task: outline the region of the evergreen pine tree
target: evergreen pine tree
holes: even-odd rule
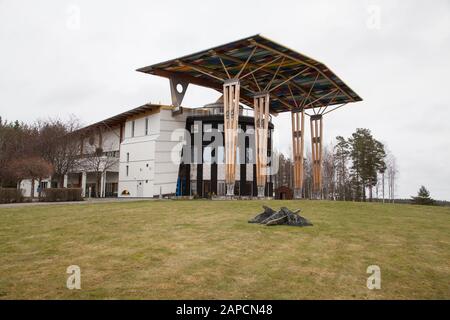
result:
[[[421,188],[420,188],[417,196],[416,197],[412,197],[412,200],[413,204],[422,205],[432,205],[434,204],[434,200],[430,197],[430,193],[429,192],[425,187],[426,186],[421,186]]]

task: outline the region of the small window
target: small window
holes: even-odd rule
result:
[[[127,164],[126,169],[126,175],[128,178],[129,174],[129,167]]]
[[[191,194],[193,195],[197,194],[197,181],[192,180],[191,183]]]
[[[126,155],[126,160],[128,163],[130,159],[130,155],[128,152]]]
[[[246,163],[251,164],[253,163],[253,149],[249,147],[250,148],[246,148]]]
[[[148,135],[149,123],[149,119],[147,118],[145,118],[145,135]]]
[[[226,192],[226,186],[225,181],[218,181],[217,186],[217,195],[221,196],[225,196]]]
[[[225,162],[225,148],[223,146],[219,146],[218,148],[217,163],[220,164],[224,164]]]
[[[131,137],[134,137],[135,135],[135,121],[133,120],[131,124]]]
[[[204,132],[208,132],[208,133],[212,132],[212,124],[205,124],[204,127]]]
[[[212,162],[212,148],[209,146],[208,146],[204,148],[203,155],[203,163],[207,164],[211,164]]]

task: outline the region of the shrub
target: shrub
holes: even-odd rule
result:
[[[41,196],[40,201],[47,202],[54,202],[75,201],[83,201],[82,193],[82,189],[80,188],[48,188],[43,190]]]
[[[23,194],[21,189],[13,188],[1,188],[0,186],[0,203],[18,203],[23,202],[24,199]]]

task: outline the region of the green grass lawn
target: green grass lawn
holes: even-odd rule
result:
[[[121,203],[41,206],[0,209],[0,299],[121,299],[382,299],[408,299],[425,298],[450,299],[450,208],[367,203],[299,201],[142,201]],[[313,227],[302,228],[282,226],[270,227],[248,224],[247,220],[261,211],[262,203],[277,209],[284,205],[292,209],[303,208],[302,214],[314,223]],[[81,269],[81,290],[67,290],[66,285],[66,267],[77,264]],[[381,267],[382,290],[368,290],[366,285],[368,265],[377,265]]]

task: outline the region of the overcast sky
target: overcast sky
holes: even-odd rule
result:
[[[137,73],[135,69],[259,33],[325,63],[363,98],[363,102],[349,105],[325,117],[325,141],[331,142],[336,135],[350,136],[357,127],[370,128],[375,137],[385,143],[397,159],[399,171],[397,197],[408,197],[416,193],[420,185],[428,186],[434,198],[450,200],[450,107],[450,82],[450,0],[418,1],[407,0],[399,1],[292,1],[126,1],[0,0],[0,117],[31,122],[37,118],[78,116],[86,125],[149,102],[170,104],[170,93],[167,79]],[[275,120],[278,150],[290,152],[290,122],[288,114],[282,114]],[[190,87],[183,104],[196,107],[215,100],[219,94],[208,89]]]

